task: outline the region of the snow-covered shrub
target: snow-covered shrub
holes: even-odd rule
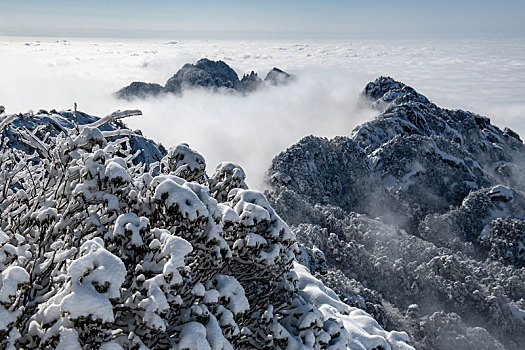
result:
[[[489,249],[489,256],[495,260],[501,259],[503,261],[518,267],[525,267],[525,221],[523,220],[507,218],[497,218],[484,228],[480,236],[481,244]]]
[[[130,143],[135,134],[126,129],[103,130],[104,124],[126,116],[125,111],[70,129],[65,128],[55,135],[13,126],[18,116],[9,116],[0,120],[3,140],[0,155],[0,347],[14,348],[187,349],[280,348],[344,348],[351,343],[350,334],[336,314],[326,317],[317,304],[300,293],[301,277],[295,272],[293,263],[297,247],[294,235],[260,192],[248,190],[241,167],[223,162],[208,184],[204,158],[184,144],[169,151],[160,163],[141,163],[136,159],[150,159],[136,152]],[[6,146],[13,134],[24,147]]]
[[[239,165],[229,162],[222,162],[217,167],[215,171],[209,180],[211,195],[219,202],[226,202],[229,191],[235,188],[247,189],[248,188],[244,181],[246,177],[244,171]]]
[[[161,163],[163,167],[163,172],[173,174],[189,181],[194,181],[203,184],[207,183],[207,177],[205,171],[206,166],[204,158],[197,152],[193,150],[186,144],[181,144],[173,148],[169,149],[167,155],[162,159]]]

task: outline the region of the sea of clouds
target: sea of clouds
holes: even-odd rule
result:
[[[186,41],[94,39],[0,38],[0,105],[5,106],[7,114],[43,109],[70,109],[76,101],[80,110],[87,113],[102,116],[118,109],[140,108],[144,115],[125,120],[129,127],[141,129],[145,135],[169,147],[184,142],[204,155],[210,174],[219,162],[228,160],[240,164],[246,171],[249,185],[262,189],[264,173],[274,156],[308,134],[330,137],[349,134],[355,126],[373,118],[376,112],[363,108],[359,101],[359,93],[367,83],[381,75],[387,75],[412,86],[441,107],[466,109],[489,117],[499,128],[510,127],[525,137],[525,40],[381,41],[226,41]],[[263,89],[246,97],[200,90],[188,91],[183,95],[130,101],[116,100],[112,94],[133,81],[164,83],[185,63],[193,63],[202,57],[226,61],[240,76],[254,69],[262,78],[274,66],[296,75],[296,81],[290,85]]]

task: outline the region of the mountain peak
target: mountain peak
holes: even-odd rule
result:
[[[246,94],[254,91],[260,88],[264,82],[273,86],[286,83],[293,76],[275,67],[268,73],[264,81],[253,71],[248,75],[244,75],[241,81],[235,71],[228,64],[221,60],[215,61],[203,57],[194,64],[187,63],[180,69],[166,82],[164,86],[154,83],[134,82],[118,91],[115,94],[117,98],[126,99],[153,97],[163,93],[181,94],[184,90],[194,88],[205,88],[214,91],[221,89],[232,92],[236,92]]]
[[[413,88],[390,77],[381,76],[372,82],[368,83],[362,93],[363,97],[371,103],[373,107],[383,111],[389,106],[393,104],[398,105],[405,103],[413,103],[422,104],[431,107],[435,107],[425,96],[419,93]]]

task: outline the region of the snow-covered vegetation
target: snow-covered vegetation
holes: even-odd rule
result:
[[[310,274],[307,268],[294,261],[299,251],[294,234],[273,209],[263,193],[247,189],[243,169],[232,163],[221,163],[209,178],[204,158],[185,143],[167,151],[125,127],[118,119],[140,113],[136,111],[117,112],[101,119],[80,113],[41,111],[37,113],[0,116],[0,339],[0,348],[113,349],[230,349],[234,348],[343,349],[411,349],[407,333],[385,330],[368,314],[339,300],[335,293]]]

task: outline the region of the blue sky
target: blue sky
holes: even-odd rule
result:
[[[191,2],[159,0],[142,1],[132,0],[92,0],[88,1],[70,0],[0,0],[0,35],[115,37],[127,37],[134,38],[151,37],[166,38],[233,39],[266,38],[270,39],[303,38],[307,39],[326,38],[361,38],[489,37],[525,37],[525,0],[496,1],[492,0],[443,1],[408,0],[386,1],[382,0],[368,1],[363,0],[349,1],[330,0],[322,1],[305,0],[301,1],[271,0],[257,2],[233,0],[219,1],[197,1]]]

